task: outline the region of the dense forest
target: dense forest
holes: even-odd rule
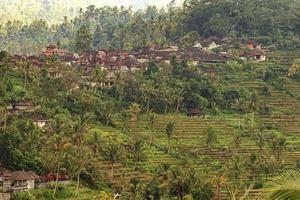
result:
[[[288,200],[299,199],[300,141],[300,58],[299,43],[300,21],[300,2],[296,0],[186,0],[180,8],[172,1],[165,10],[150,6],[143,10],[134,10],[127,8],[89,6],[81,10],[75,18],[63,18],[61,23],[50,23],[41,19],[30,22],[9,21],[0,25],[0,194],[4,192],[5,170],[35,173],[40,176],[37,182],[47,182],[43,187],[25,192],[12,193],[11,198],[15,200],[93,199],[98,200],[122,199],[127,200],[254,200]],[[238,52],[245,43],[251,40],[268,47],[268,59],[260,62],[256,60],[242,60],[238,55],[229,53],[225,61],[213,63],[196,63],[189,59],[179,58],[172,54],[167,63],[150,60],[140,70],[123,73],[117,70],[112,86],[103,86],[108,76],[105,66],[93,66],[89,72],[86,66],[62,61],[54,56],[44,57],[37,64],[28,59],[16,60],[16,54],[39,55],[47,44],[57,44],[59,48],[79,53],[94,52],[101,50],[121,52],[157,47],[166,48],[177,44],[182,52],[193,46],[199,39],[211,37],[229,38],[234,43],[227,48]],[[71,182],[64,186],[65,179]]]
[[[300,19],[299,12],[300,2],[296,0],[274,0],[270,1],[250,0],[228,0],[224,1],[204,0],[186,0],[181,8],[171,2],[166,9],[159,9],[153,6],[150,6],[144,10],[133,11],[131,8],[103,7],[98,8],[94,6],[90,6],[85,9],[81,9],[78,16],[70,19],[66,17],[60,22],[53,24],[46,21],[37,19],[30,23],[26,23],[19,20],[9,21],[3,24],[0,28],[0,34],[1,48],[12,53],[25,54],[29,54],[38,53],[47,43],[58,43],[61,47],[73,50],[118,49],[134,49],[138,47],[153,46],[167,46],[173,43],[178,43],[181,38],[192,31],[198,32],[201,37],[215,36],[222,37],[231,37],[246,40],[254,37],[261,42],[265,44],[276,44],[284,48],[291,48],[295,47],[295,39],[299,39]],[[84,43],[85,47],[78,46],[78,43]]]

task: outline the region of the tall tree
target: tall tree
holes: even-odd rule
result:
[[[168,122],[165,129],[165,133],[167,137],[168,141],[168,149],[167,153],[169,154],[171,150],[171,140],[174,134],[175,130],[175,122],[169,121],[171,122]]]
[[[84,51],[88,51],[90,50],[92,46],[93,36],[91,33],[90,27],[88,23],[81,25],[78,31],[77,32],[76,36],[75,43],[76,50],[80,52]]]

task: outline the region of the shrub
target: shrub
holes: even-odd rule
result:
[[[258,181],[254,183],[253,188],[254,189],[261,189],[263,187],[263,183]]]
[[[211,184],[207,184],[201,187],[196,190],[192,191],[192,195],[194,200],[211,200],[214,194],[214,189],[212,185]]]
[[[296,168],[299,169],[300,169],[300,160],[299,158],[296,162]]]
[[[19,193],[14,193],[11,198],[13,200],[37,200],[37,199],[33,193],[29,192],[17,192]]]
[[[215,129],[213,127],[209,126],[206,131],[207,132],[206,145],[210,147],[212,147],[216,142],[217,144],[217,135]]]
[[[266,85],[264,85],[262,89],[262,90],[261,94],[265,96],[271,96],[271,92],[268,86]]]
[[[260,106],[259,110],[259,114],[266,115],[271,114],[272,113],[272,109],[271,105],[267,104],[262,104],[264,105]]]

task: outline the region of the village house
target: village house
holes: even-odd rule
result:
[[[41,178],[33,172],[31,171],[27,172],[23,171],[15,171],[17,172],[13,172],[11,176],[12,190],[14,192],[25,191],[35,189],[35,186],[36,182]]]
[[[266,59],[266,55],[264,51],[260,49],[255,48],[248,52],[248,55],[253,59],[257,61],[265,61]]]
[[[48,120],[42,115],[38,113],[34,112],[32,113],[31,114],[31,118],[38,127],[42,128],[46,126],[48,122]]]
[[[2,190],[4,193],[15,192],[25,191],[33,189],[35,189],[35,185],[40,179],[40,177],[33,172],[32,171],[24,172],[26,171],[21,171],[11,172],[8,170],[4,168],[0,168],[0,177],[3,183]]]
[[[196,44],[192,47],[203,49],[202,50],[206,51],[210,51],[214,49],[219,47],[221,44],[221,40],[219,38],[215,37],[212,36],[212,37],[207,38],[199,42],[195,43]]]
[[[12,109],[14,111],[31,111],[33,109],[33,105],[31,101],[22,101],[14,103],[13,102]]]
[[[200,118],[204,119],[206,118],[206,114],[204,112],[197,108],[193,108],[187,112],[187,116],[195,118]]]
[[[266,54],[263,50],[255,48],[256,49],[252,49],[249,51],[241,51],[239,56],[242,60],[246,60],[248,58],[259,62],[266,61]]]
[[[0,192],[6,193],[11,191],[11,184],[10,180],[11,176],[11,172],[8,170],[4,168],[0,168]]]
[[[45,56],[47,57],[56,55],[59,56],[65,56],[68,52],[68,51],[63,49],[59,49],[57,45],[53,44],[51,44],[47,46],[46,47],[42,52],[41,55]]]
[[[250,49],[261,49],[261,45],[258,44],[258,43],[251,41],[250,40],[247,44],[247,48]]]
[[[209,53],[201,50],[197,48],[190,48],[183,51],[185,52],[179,57],[182,59],[191,60],[193,64],[197,65],[198,64],[205,63],[210,64],[225,63],[228,59],[228,57],[224,55],[215,53]]]

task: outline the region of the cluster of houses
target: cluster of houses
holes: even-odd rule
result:
[[[236,59],[225,52],[219,53],[213,53],[212,51],[217,48],[228,44],[227,40],[222,40],[216,37],[210,37],[195,43],[194,47],[182,49],[177,46],[171,46],[167,48],[160,48],[158,47],[137,49],[132,51],[118,50],[101,50],[93,52],[84,52],[80,54],[74,53],[69,53],[67,50],[61,49],[56,45],[52,44],[47,46],[41,53],[39,56],[30,56],[26,57],[22,56],[15,56],[14,62],[28,60],[33,64],[40,67],[46,65],[48,57],[53,57],[70,65],[80,67],[87,75],[91,73],[96,66],[100,67],[106,71],[106,79],[102,84],[105,86],[112,86],[114,78],[116,73],[125,73],[132,72],[143,69],[146,69],[149,61],[154,61],[157,63],[164,63],[169,64],[172,57],[174,57],[190,61],[193,65],[212,64],[224,63],[230,59]],[[250,59],[260,61],[266,61],[266,55],[259,45],[254,42],[250,42],[241,50],[239,58],[243,60]],[[53,74],[57,75],[54,70]]]
[[[43,50],[39,56],[22,56],[16,55],[13,60],[14,64],[23,61],[30,61],[34,66],[43,67],[52,58],[57,59],[69,65],[78,67],[84,71],[86,76],[90,75],[93,70],[98,67],[105,71],[105,79],[100,85],[106,87],[111,87],[113,84],[117,73],[128,73],[147,68],[149,60],[158,63],[170,64],[172,58],[187,60],[201,69],[202,73],[212,79],[216,78],[216,67],[206,67],[210,64],[220,64],[232,59],[238,59],[230,55],[225,52],[221,53],[213,53],[214,49],[231,44],[226,40],[222,40],[216,37],[210,37],[195,43],[193,47],[183,49],[176,46],[171,46],[167,48],[143,48],[130,51],[120,50],[101,50],[93,52],[84,52],[80,54],[67,52],[67,50],[61,49],[58,46],[53,44],[49,45]],[[33,111],[32,101],[22,101],[12,105],[10,109],[11,113],[22,115],[25,113],[27,117],[31,118],[38,126],[42,128],[46,125],[47,121],[42,115]],[[259,44],[250,41],[241,49],[239,57],[242,60],[251,59],[257,61],[266,61],[266,54]],[[49,74],[59,78],[60,75],[57,69],[49,69]],[[98,83],[89,82],[84,83],[88,86],[94,87]]]

